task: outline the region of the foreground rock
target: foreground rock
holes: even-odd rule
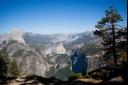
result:
[[[22,77],[15,79],[9,81],[9,80],[5,83],[0,83],[0,85],[128,85],[128,81],[123,81],[123,80],[120,76],[112,79],[108,81],[99,80],[91,79],[78,79],[70,81],[63,81],[53,78],[45,78],[37,76],[33,79],[29,79],[26,77]]]

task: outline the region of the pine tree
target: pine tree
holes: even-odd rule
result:
[[[16,62],[14,58],[11,63],[10,72],[11,76],[15,77],[19,76],[20,72],[19,74],[19,70]]]
[[[107,11],[106,9],[105,17],[104,17],[99,21],[98,21],[96,26],[95,26],[98,30],[95,31],[94,34],[99,35],[101,38],[102,36],[102,38],[104,42],[102,43],[104,47],[105,52],[106,50],[106,55],[111,54],[113,55],[114,59],[114,63],[117,64],[117,60],[116,49],[116,44],[115,39],[117,38],[115,32],[115,30],[121,26],[118,25],[118,21],[119,22],[123,20],[121,16],[117,11],[118,10],[116,10],[112,7],[110,7]]]
[[[7,77],[8,73],[8,61],[9,61],[7,53],[5,51],[1,50],[0,53],[0,79],[5,79]]]

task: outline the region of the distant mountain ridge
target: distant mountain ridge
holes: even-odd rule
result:
[[[1,50],[6,47],[6,50],[8,54],[10,59],[15,59],[21,72],[21,74],[33,74],[40,75],[46,77],[56,76],[58,78],[65,80],[69,75],[62,74],[61,72],[65,71],[64,73],[68,72],[68,73],[72,74],[71,65],[70,55],[71,55],[74,49],[78,49],[83,47],[87,44],[90,44],[95,45],[101,42],[101,40],[97,37],[94,36],[92,32],[87,32],[71,34],[49,34],[51,35],[45,34],[37,34],[28,32],[24,32],[24,33],[17,29],[8,34],[0,35],[0,50]]]

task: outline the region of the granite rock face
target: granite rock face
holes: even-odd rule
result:
[[[0,35],[0,50],[6,48],[6,50],[9,56],[10,60],[11,60],[15,59],[17,63],[19,69],[22,75],[23,74],[27,75],[30,74],[34,74],[45,77],[49,77],[54,76],[60,79],[65,80],[71,75],[72,75],[73,71],[75,72],[79,72],[86,73],[87,71],[87,60],[86,55],[78,51],[79,52],[74,52],[73,49],[77,49],[82,48],[85,44],[86,43],[94,43],[94,42],[98,43],[101,41],[91,35],[93,34],[92,33],[84,32],[86,33],[70,34],[54,34],[48,35],[29,33],[24,33],[21,31],[17,30],[13,30],[11,33]],[[72,70],[71,68],[72,66]]]
[[[12,44],[7,47],[7,51],[9,56],[11,60],[12,60],[14,57],[18,65],[19,69],[22,75],[23,74],[33,74],[45,76],[45,73],[48,69],[49,71],[50,66],[49,65],[43,58],[39,53],[29,47],[16,43],[14,43]]]
[[[23,33],[19,30],[17,29],[13,29],[10,35],[9,40],[13,40],[16,41],[21,44],[26,45],[25,41],[23,37]]]

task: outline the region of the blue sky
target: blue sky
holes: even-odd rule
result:
[[[10,31],[15,28],[21,29],[23,31],[38,33],[46,34],[53,33],[76,33],[80,32],[89,31],[95,30],[95,26],[96,22],[102,18],[105,14],[105,10],[110,6],[112,6],[116,9],[118,10],[118,11],[122,16],[124,20],[124,21],[120,23],[121,25],[126,26],[127,20],[127,3],[126,5],[127,0],[0,0],[0,33],[6,33]]]

